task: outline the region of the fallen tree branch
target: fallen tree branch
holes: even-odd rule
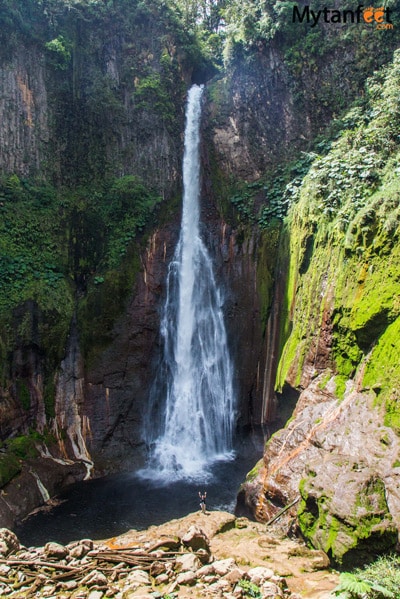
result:
[[[270,525],[277,520],[287,511],[301,499],[301,497],[299,496],[293,501],[278,512],[278,514],[277,514],[266,523],[266,527]]]

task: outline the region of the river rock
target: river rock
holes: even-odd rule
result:
[[[235,560],[233,558],[229,558],[222,560],[218,560],[212,563],[214,572],[220,576],[224,576],[230,571],[236,568],[237,566]]]
[[[62,583],[62,588],[66,590],[70,590],[70,591],[75,589],[78,587],[78,583],[74,580],[69,580]]]
[[[151,581],[148,573],[143,570],[134,570],[129,573],[127,577],[126,582],[130,585],[135,585],[139,586],[144,585],[150,585]]]
[[[240,580],[246,576],[246,572],[238,568],[236,568],[231,570],[222,578],[227,581],[232,585],[238,584],[239,580]]]
[[[80,559],[87,555],[91,551],[93,550],[94,544],[92,540],[88,539],[84,539],[77,542],[71,543],[67,546],[69,553],[72,558]]]
[[[274,571],[269,568],[261,567],[256,567],[249,570],[247,574],[250,580],[254,584],[259,585],[264,582],[271,579],[274,575]]]
[[[17,551],[20,549],[20,545],[19,541],[17,537],[13,532],[6,528],[0,528],[0,555],[5,556],[9,555],[9,554]]]
[[[175,569],[179,572],[192,571],[196,571],[200,569],[202,565],[199,559],[193,554],[185,554],[177,556]]]
[[[185,571],[178,574],[178,575],[176,579],[176,585],[191,585],[195,583],[197,579],[196,574],[194,571]]]
[[[165,584],[169,582],[169,578],[168,574],[164,573],[160,574],[155,578],[155,580],[156,584],[159,585]]]
[[[81,584],[84,586],[88,586],[88,587],[97,585],[102,586],[107,586],[107,581],[108,583],[106,576],[101,572],[97,570],[94,570],[87,575],[81,580]]]
[[[155,561],[151,564],[150,569],[150,575],[154,577],[156,577],[166,572],[166,564],[163,562],[159,561]]]
[[[281,588],[275,584],[271,582],[266,582],[261,585],[261,589],[262,597],[264,599],[277,599],[278,597],[282,597],[284,596],[283,592]]]
[[[11,567],[5,564],[0,564],[0,575],[6,575],[10,572],[11,568]]]
[[[63,559],[67,556],[69,552],[67,548],[64,546],[58,543],[52,542],[50,542],[45,545],[44,550],[45,555],[49,558],[51,557],[59,559]]]
[[[221,579],[216,582],[210,585],[209,589],[213,592],[217,592],[225,593],[230,591],[231,590],[231,586],[229,582],[225,579]]]
[[[214,569],[213,564],[207,564],[202,567],[197,571],[197,575],[199,578],[207,576],[214,574]]]

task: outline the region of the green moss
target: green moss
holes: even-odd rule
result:
[[[113,328],[118,318],[123,312],[126,307],[126,301],[128,296],[133,290],[136,278],[141,266],[140,259],[140,249],[136,244],[132,244],[128,249],[126,257],[122,260],[121,265],[118,269],[110,269],[104,273],[104,280],[100,286],[94,282],[89,286],[87,294],[78,304],[78,321],[81,345],[86,362],[89,367],[111,342],[113,337]]]
[[[386,501],[384,482],[377,477],[369,480],[359,491],[355,499],[353,510],[344,518],[338,516],[330,511],[332,503],[331,498],[320,494],[320,490],[315,494],[313,487],[313,476],[308,476],[300,481],[299,490],[302,498],[298,510],[298,519],[301,531],[304,536],[313,546],[323,550],[337,562],[363,561],[366,550],[370,552],[383,550],[392,547],[396,540],[396,527],[390,525],[391,518]]]
[[[309,171],[293,199],[298,202],[290,211],[286,226],[290,255],[281,339],[286,343],[281,348],[276,389],[282,389],[286,380],[299,386],[305,356],[312,360],[323,328],[330,349],[330,361],[325,365],[333,368],[339,384],[339,395],[343,394],[343,381],[352,377],[367,354],[373,349],[364,380],[379,393],[386,406],[387,422],[397,429],[399,425],[397,389],[399,385],[396,363],[385,343],[389,335],[398,352],[398,343],[390,332],[392,324],[400,314],[398,295],[400,280],[400,207],[400,186],[396,168],[399,151],[398,139],[394,140],[392,132],[400,118],[398,104],[400,55],[397,51],[392,65],[388,67],[379,83],[370,82],[368,90],[369,108],[363,113],[364,123],[353,120],[323,156],[316,155]]]
[[[348,380],[349,379],[345,376],[341,375],[336,375],[334,381],[335,379],[335,393],[339,400],[343,400],[344,398],[345,393],[346,389],[346,384]]]
[[[263,461],[261,458],[256,464],[252,470],[247,473],[245,482],[252,482],[258,477],[260,472],[263,467]]]
[[[16,456],[11,454],[0,454],[0,487],[2,487],[6,484],[13,478],[21,471],[21,466],[20,462]]]
[[[332,372],[330,371],[324,374],[323,378],[319,381],[318,385],[319,389],[323,390],[327,387],[326,386],[331,379],[332,377]]]
[[[400,396],[400,369],[398,357],[400,353],[400,317],[390,324],[380,338],[377,344],[374,348],[366,367],[363,382],[364,386],[373,388],[376,394],[379,404],[384,406],[386,411],[385,424],[392,427],[400,435],[400,412],[399,408]]]
[[[6,443],[6,447],[8,452],[16,457],[21,459],[37,457],[38,456],[38,452],[35,445],[38,440],[37,436],[33,435],[27,436],[20,436],[9,439]]]
[[[56,392],[55,377],[50,375],[49,376],[44,387],[43,398],[44,403],[45,407],[45,413],[47,418],[55,418],[55,394]]]

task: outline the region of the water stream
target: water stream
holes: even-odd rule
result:
[[[181,230],[174,256],[169,266],[166,285],[166,296],[161,319],[161,331],[163,354],[150,395],[149,406],[144,426],[144,436],[149,449],[149,464],[141,474],[151,479],[155,478],[169,480],[204,478],[207,471],[214,462],[231,458],[235,416],[235,399],[232,382],[233,375],[222,311],[222,297],[215,280],[211,259],[200,235],[200,162],[199,153],[202,86],[194,85],[189,91],[186,113],[185,146],[183,165],[183,200]]]

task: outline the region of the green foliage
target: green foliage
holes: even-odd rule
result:
[[[129,175],[115,180],[102,197],[102,202],[97,206],[105,227],[109,229],[109,239],[103,263],[106,267],[117,267],[122,257],[126,255],[128,247],[137,234],[143,230],[161,199],[155,192],[147,188],[137,176]],[[102,283],[101,279],[97,278],[97,284]]]
[[[21,472],[23,459],[36,458],[39,454],[37,445],[45,443],[49,445],[55,442],[54,437],[48,432],[41,434],[31,429],[28,434],[10,438],[3,442],[0,448],[0,488],[7,484],[14,477]]]
[[[356,570],[357,575],[374,585],[380,585],[385,588],[388,592],[392,593],[391,597],[399,598],[400,580],[400,559],[398,555],[387,555],[380,557],[375,561],[361,569]],[[383,599],[384,595],[382,591],[377,590],[377,591],[371,594],[371,599]]]
[[[346,572],[340,574],[340,581],[338,586],[334,589],[333,594],[341,599],[364,599],[366,596],[372,599],[394,598],[397,596],[391,591],[383,585],[379,583],[365,579],[359,575]]]
[[[0,210],[2,217],[0,224],[0,313],[1,337],[5,348],[13,347],[13,339],[6,333],[14,310],[28,301],[33,301],[38,307],[42,314],[46,314],[46,324],[40,318],[38,331],[41,335],[41,343],[47,346],[50,353],[57,362],[60,356],[59,352],[68,329],[68,321],[72,311],[72,298],[67,278],[68,246],[63,238],[65,233],[65,228],[60,218],[59,199],[56,191],[47,185],[39,184],[33,181],[20,180],[15,174],[0,180]],[[31,319],[27,309],[24,317],[21,313],[17,334],[22,342],[30,344],[33,332]],[[27,405],[28,401],[24,393],[22,404]]]
[[[257,224],[262,229],[266,229],[277,221],[283,221],[291,205],[298,200],[300,188],[304,177],[307,173],[316,154],[302,152],[300,157],[279,167],[270,174],[267,174],[256,181],[249,183],[237,183],[232,186],[234,192],[229,201],[237,212],[241,222],[248,224]]]
[[[32,180],[23,180],[13,175],[0,180],[0,210],[2,217],[0,224],[0,349],[3,381],[8,377],[7,366],[12,351],[16,344],[28,348],[33,342],[44,357],[44,398],[47,416],[54,416],[54,374],[65,351],[65,345],[75,304],[75,294],[79,294],[83,304],[89,287],[91,293],[102,290],[108,302],[101,307],[108,322],[99,323],[99,328],[108,331],[124,306],[124,300],[133,282],[133,275],[138,270],[137,259],[133,254],[133,245],[146,226],[160,199],[156,193],[143,184],[140,178],[132,175],[110,179],[101,186],[59,190]],[[25,379],[18,379],[15,393],[24,409],[29,410],[30,398]],[[91,314],[86,319],[89,323],[95,315]],[[129,257],[129,265],[123,264]]]
[[[243,579],[239,580],[238,585],[243,591],[245,596],[254,598],[259,599],[261,599],[262,595],[260,588],[255,584],[246,579]]]
[[[174,105],[171,100],[171,96],[162,81],[161,76],[157,73],[153,73],[139,81],[133,94],[134,100],[138,109],[150,110],[155,110],[162,118],[166,122],[172,122],[174,118]]]
[[[68,44],[63,36],[59,35],[58,37],[46,43],[45,47],[49,54],[51,62],[55,67],[61,70],[64,70],[68,68],[71,58],[71,51]]]

